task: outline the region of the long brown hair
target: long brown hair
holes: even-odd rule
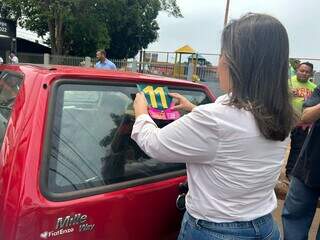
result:
[[[295,123],[295,117],[291,102],[288,86],[289,46],[288,36],[285,28],[276,18],[263,14],[254,14],[250,13],[237,20],[233,21],[225,27],[222,36],[222,47],[221,52],[226,62],[229,71],[230,79],[232,86],[229,105],[245,109],[251,111],[261,132],[267,139],[283,141],[289,134]]]

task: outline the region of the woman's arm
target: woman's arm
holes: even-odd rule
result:
[[[310,124],[320,119],[320,104],[317,104],[317,105],[310,107],[305,108],[302,115],[301,120],[303,123]]]
[[[313,92],[311,96],[305,102],[303,106],[304,108],[301,118],[301,121],[304,123],[309,124],[314,122],[320,119],[320,89],[318,86]]]
[[[145,98],[139,94],[136,98],[134,105],[136,117],[136,121],[133,127],[132,134],[131,136],[145,153],[151,157],[166,162],[185,162],[204,163],[211,162],[218,146],[218,123],[212,118],[210,113],[202,107],[193,109],[193,111],[161,129],[159,129],[149,115],[147,114]]]

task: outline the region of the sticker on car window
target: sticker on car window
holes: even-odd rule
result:
[[[170,105],[172,101],[172,96],[171,98],[168,94],[169,92],[167,87],[160,86],[156,85],[152,85],[138,84],[137,86],[139,91],[143,92],[145,95],[148,102],[148,105],[156,109],[163,110],[169,108]]]
[[[173,109],[174,103],[172,98],[169,94],[169,92],[168,87],[156,85],[137,84],[137,87],[140,92],[143,92],[147,100],[148,104],[148,111],[150,116],[155,119],[168,120],[174,120],[179,118],[181,114],[177,111]]]

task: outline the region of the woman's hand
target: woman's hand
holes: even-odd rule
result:
[[[193,108],[197,106],[193,104],[188,100],[188,99],[181,95],[177,93],[169,93],[169,94],[175,101],[177,105],[176,105],[172,108],[175,110],[179,110],[192,111]]]
[[[136,118],[143,114],[148,114],[148,106],[147,101],[145,97],[144,93],[140,92],[139,91],[136,95],[133,105],[134,110]]]

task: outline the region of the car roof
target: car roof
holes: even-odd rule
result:
[[[52,78],[63,77],[67,78],[69,77],[90,78],[94,79],[101,78],[120,80],[122,79],[128,81],[144,81],[154,83],[163,84],[167,83],[180,85],[208,89],[205,85],[194,83],[190,81],[172,78],[162,76],[150,75],[132,72],[107,70],[92,68],[71,66],[59,65],[52,65],[44,66],[46,65],[24,64],[5,64],[0,66],[0,70],[6,70],[17,71],[23,73],[26,77],[31,73],[36,73],[43,75],[52,76]]]

